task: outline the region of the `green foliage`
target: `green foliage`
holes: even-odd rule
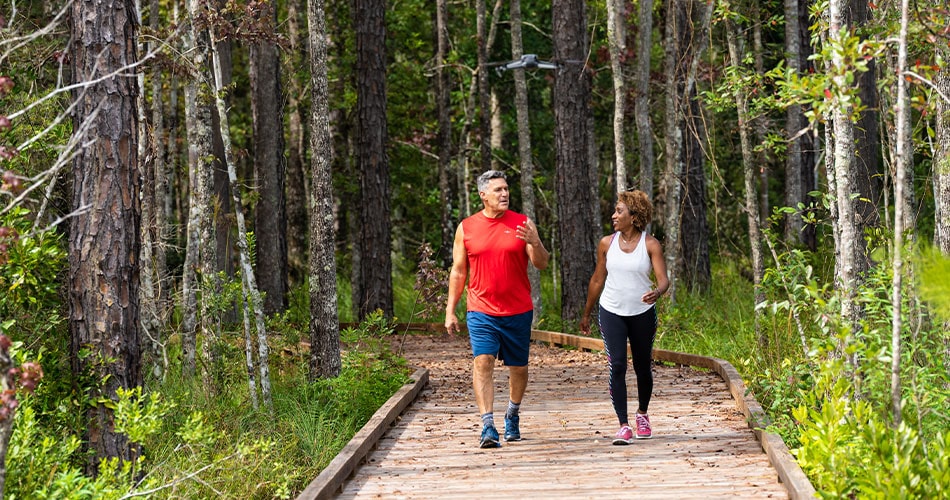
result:
[[[0,218],[0,227],[10,227],[19,235],[8,244],[0,266],[0,319],[16,321],[4,325],[3,332],[10,337],[32,344],[59,327],[64,320],[59,295],[59,276],[65,265],[65,253],[61,236],[53,231],[34,231],[30,211],[21,207],[15,207]]]
[[[845,359],[835,353],[835,344],[848,341],[848,334],[839,334],[835,343],[830,341],[816,351],[814,359],[817,365],[814,388],[803,392],[802,403],[794,412],[795,419],[800,422],[800,447],[794,451],[800,464],[808,473],[823,497],[898,498],[940,498],[950,492],[950,476],[947,465],[950,460],[950,440],[942,430],[928,438],[905,421],[895,427],[889,424],[886,410],[865,399],[855,398],[850,384],[851,376]]]
[[[921,297],[931,305],[931,310],[943,321],[950,321],[950,280],[946,279],[950,276],[950,259],[934,248],[924,251],[919,264],[920,271],[919,276]]]

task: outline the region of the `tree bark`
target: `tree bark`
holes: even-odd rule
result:
[[[861,103],[865,110],[860,113],[857,123],[851,128],[857,152],[854,156],[853,163],[852,186],[855,192],[861,195],[855,202],[856,230],[861,242],[867,229],[881,226],[879,207],[882,194],[883,179],[881,138],[879,123],[880,117],[880,100],[877,89],[877,75],[875,59],[870,59],[866,72],[855,75]],[[848,0],[843,13],[844,21],[863,38],[867,38],[861,29],[872,20],[867,0]],[[871,261],[866,248],[862,248],[859,257],[855,262],[857,274],[862,274],[870,268]]]
[[[933,189],[935,201],[935,220],[934,243],[944,255],[950,256],[950,104],[944,99],[937,99],[935,129],[936,133],[933,166]],[[942,71],[936,75],[935,83],[938,89],[946,96],[950,96],[950,72]],[[950,56],[950,51],[944,50],[945,56]]]
[[[73,133],[81,135],[73,163],[73,208],[76,213],[70,220],[69,241],[69,292],[72,369],[75,376],[99,381],[88,396],[95,403],[87,409],[86,443],[89,449],[87,470],[96,474],[100,459],[117,458],[125,462],[134,461],[140,454],[139,446],[129,441],[128,435],[116,431],[112,406],[105,401],[116,401],[118,389],[142,385],[139,312],[139,250],[141,216],[137,146],[138,136],[136,99],[138,86],[130,71],[119,71],[137,62],[136,48],[138,35],[133,3],[105,0],[100,2],[74,2],[71,8],[71,71],[73,83],[91,82],[111,73],[116,75],[78,88],[71,94],[75,102]]]
[[[652,44],[653,16],[653,0],[639,0],[639,6],[638,23],[636,75],[636,95],[634,107],[636,127],[639,147],[640,173],[639,186],[652,200],[654,196],[654,171],[655,157],[653,149],[652,127],[650,121],[650,79]]]
[[[665,133],[666,166],[660,189],[658,211],[664,218],[665,243],[664,247],[670,281],[669,295],[675,304],[678,276],[683,272],[681,268],[683,252],[680,235],[683,213],[682,201],[684,177],[687,171],[687,162],[684,145],[688,133],[685,115],[695,91],[695,83],[700,54],[705,50],[714,1],[707,0],[698,22],[691,19],[688,13],[693,10],[683,3],[690,0],[669,0],[667,7],[665,58],[664,64],[666,68]]]
[[[855,184],[854,125],[851,121],[851,106],[837,101],[832,108],[833,142],[830,146],[833,153],[834,192],[837,215],[833,222],[836,227],[836,287],[842,294],[841,308],[842,316],[846,321],[857,322],[856,291],[860,274],[863,269],[864,253],[862,248],[863,236],[859,229],[857,218],[859,214],[857,203],[851,195],[858,192]],[[832,43],[841,42],[841,29],[847,26],[844,16],[845,0],[830,0],[829,5],[829,26],[828,37]],[[844,68],[848,65],[841,53],[834,53],[831,61],[832,67]],[[849,85],[843,73],[839,71],[834,78],[836,87],[843,89]]]
[[[477,62],[478,66],[476,74],[478,83],[479,121],[479,143],[481,172],[488,171],[491,167],[492,154],[490,140],[491,134],[490,113],[490,94],[487,65],[488,59],[488,51],[486,17],[486,0],[476,0],[476,24]]]
[[[518,128],[518,140],[519,162],[521,170],[520,185],[522,193],[522,212],[531,219],[536,221],[536,201],[534,187],[534,171],[527,89],[526,75],[523,69],[517,69],[512,72],[515,84],[515,99],[516,117]],[[520,0],[510,0],[510,11],[512,60],[519,60],[523,54],[522,25],[522,17]],[[541,290],[540,271],[533,266],[528,266],[528,272],[534,313],[532,325],[536,326],[540,320],[543,309]]]
[[[206,354],[210,355],[211,350],[207,348],[212,332],[206,316],[208,298],[207,294],[197,295],[205,279],[212,280],[216,266],[215,235],[212,211],[214,162],[211,125],[213,115],[208,97],[200,92],[212,88],[209,63],[209,44],[206,34],[195,26],[194,20],[200,16],[202,7],[198,0],[190,0],[189,5],[189,29],[186,33],[186,46],[193,55],[192,63],[196,72],[186,84],[185,93],[189,167],[189,198],[186,257],[183,279],[183,303],[184,315],[182,325],[183,373],[188,377],[196,373],[197,338],[200,331],[204,340]]]
[[[387,155],[388,136],[386,116],[387,97],[386,93],[385,0],[355,0],[357,59],[358,166],[362,199],[360,205],[362,224],[360,228],[359,249],[361,262],[360,271],[360,295],[357,305],[360,319],[379,308],[387,318],[393,317],[393,299],[391,245],[389,165]]]
[[[313,194],[310,200],[310,308],[311,318],[309,327],[311,344],[310,367],[310,379],[335,377],[341,372],[341,358],[339,340],[339,322],[337,310],[336,271],[332,201],[332,137],[330,132],[325,13],[323,0],[308,0],[311,88],[312,104],[310,122],[311,135],[310,146],[312,152],[311,163]]]
[[[272,408],[271,388],[269,374],[269,350],[263,310],[263,301],[256,280],[251,262],[240,189],[233,157],[229,128],[229,121],[225,102],[223,96],[224,90],[221,58],[214,48],[217,47],[212,30],[212,60],[214,75],[215,106],[220,120],[220,136],[222,140],[228,174],[237,230],[237,246],[240,260],[243,296],[254,318],[254,323],[257,334],[259,380],[262,400],[265,406]]]
[[[286,192],[287,230],[287,251],[289,282],[290,287],[303,283],[308,273],[308,203],[309,187],[308,170],[304,164],[307,154],[301,97],[305,87],[293,72],[288,72],[289,93],[287,93],[289,117],[288,122],[288,150]],[[303,61],[300,55],[303,51],[301,44],[302,37],[299,22],[299,0],[288,0],[287,5],[287,35],[290,46],[289,55],[293,69],[301,66]]]
[[[623,72],[622,57],[626,52],[625,20],[624,13],[624,0],[606,0],[607,14],[607,37],[611,66],[614,95],[613,129],[614,139],[614,158],[616,190],[621,191],[627,189],[627,175],[624,124],[627,89]]]
[[[762,285],[764,274],[764,264],[760,226],[760,218],[756,179],[756,164],[751,137],[750,116],[746,88],[736,87],[735,97],[737,110],[744,178],[745,204],[752,261],[754,293],[754,328],[759,347],[764,353],[769,347],[768,336],[764,333],[762,325],[762,309],[760,305],[766,300]],[[741,61],[743,57],[739,26],[732,20],[727,18],[727,35],[730,63],[738,75],[744,74]]]
[[[589,136],[591,85],[591,77],[585,66],[587,43],[587,27],[586,4],[581,0],[553,0],[552,5],[552,22],[555,60],[562,65],[556,72],[554,94],[556,165],[556,191],[558,202],[558,225],[562,254],[561,263],[562,317],[565,321],[578,321],[584,304],[587,284],[594,266],[595,243],[590,224],[591,208],[597,200],[591,199]]]
[[[287,306],[288,280],[287,247],[287,222],[285,192],[285,171],[282,96],[280,81],[280,61],[276,43],[265,40],[261,40],[251,45],[249,58],[252,98],[254,163],[259,199],[255,211],[255,232],[257,248],[256,271],[260,289],[264,294],[264,314],[272,314],[284,311]],[[261,17],[269,29],[277,31],[277,16],[275,0],[261,4]]]
[[[448,15],[447,0],[437,0],[436,23],[437,60],[436,83],[438,122],[439,180],[441,213],[440,224],[441,243],[438,255],[443,267],[451,264],[455,225],[452,219],[454,194],[451,188],[450,174],[452,153],[451,94],[451,76],[446,63],[449,50]]]
[[[913,140],[911,128],[911,110],[908,83],[904,77],[907,66],[907,45],[909,9],[909,0],[901,0],[901,20],[898,40],[897,77],[897,94],[895,106],[896,124],[896,167],[894,227],[894,244],[892,260],[892,292],[891,296],[892,318],[891,388],[892,428],[896,429],[900,425],[902,418],[901,364],[902,300],[902,290],[904,274],[903,265],[903,248],[906,242],[905,231],[913,232],[915,227],[905,225],[905,214],[910,211],[905,192],[908,187],[908,180],[913,174]]]
[[[711,274],[709,250],[709,230],[707,220],[707,201],[705,169],[705,155],[701,139],[707,137],[703,123],[701,104],[694,89],[687,103],[688,111],[684,119],[686,129],[683,139],[683,161],[685,170],[682,189],[680,228],[678,232],[682,241],[689,243],[681,245],[681,280],[688,290],[700,293],[708,292],[711,282]]]
[[[801,182],[802,168],[802,139],[800,135],[805,126],[805,118],[800,104],[790,104],[786,110],[786,134],[788,139],[785,169],[785,204],[789,207],[797,208],[800,203],[806,203]],[[785,24],[785,50],[786,62],[789,72],[795,75],[800,75],[800,52],[801,40],[798,14],[799,10],[799,0],[784,0]],[[803,242],[803,222],[801,213],[796,212],[786,215],[784,229],[785,240],[792,244]]]

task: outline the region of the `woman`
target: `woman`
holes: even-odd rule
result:
[[[647,411],[653,387],[652,364],[652,352],[657,323],[655,301],[670,288],[661,246],[657,239],[644,232],[652,218],[653,206],[643,191],[633,190],[619,193],[611,221],[615,232],[602,238],[598,246],[596,267],[590,280],[587,299],[580,325],[581,331],[590,335],[590,318],[595,302],[599,298],[598,324],[604,343],[610,369],[609,386],[612,403],[621,427],[612,442],[616,445],[632,444],[634,437],[644,440],[653,436]],[[626,343],[630,344],[637,381],[639,404],[635,422],[635,432],[629,424],[625,375],[627,370]],[[655,278],[655,285],[651,278],[651,272]]]

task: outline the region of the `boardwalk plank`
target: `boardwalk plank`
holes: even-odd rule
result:
[[[465,337],[438,335],[411,335],[400,338],[402,352],[412,363],[430,369],[429,384],[414,404],[396,420],[354,475],[338,493],[337,498],[582,498],[783,498],[789,496],[726,385],[716,372],[666,365],[655,366],[654,396],[650,408],[655,437],[625,446],[610,445],[617,424],[607,393],[606,361],[597,349],[569,351],[539,344],[532,346],[529,387],[522,408],[522,433],[527,439],[487,451],[476,448],[480,426],[471,388],[471,357]],[[501,429],[507,393],[507,370],[499,365],[496,370],[496,421]],[[636,407],[635,377],[631,368],[627,374],[631,415]]]

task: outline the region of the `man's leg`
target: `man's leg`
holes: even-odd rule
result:
[[[517,404],[521,404],[528,382],[528,366],[509,366],[509,395],[510,401]]]
[[[494,398],[493,387],[493,373],[495,362],[495,357],[487,354],[475,356],[473,364],[473,387],[478,408],[480,415],[493,412],[493,402]]]
[[[475,357],[473,364],[473,388],[475,393],[476,401],[483,424],[482,432],[479,445],[480,448],[494,448],[499,446],[499,435],[494,425],[493,408],[494,393],[493,382],[493,373],[495,361],[495,357],[488,354],[482,354]]]

